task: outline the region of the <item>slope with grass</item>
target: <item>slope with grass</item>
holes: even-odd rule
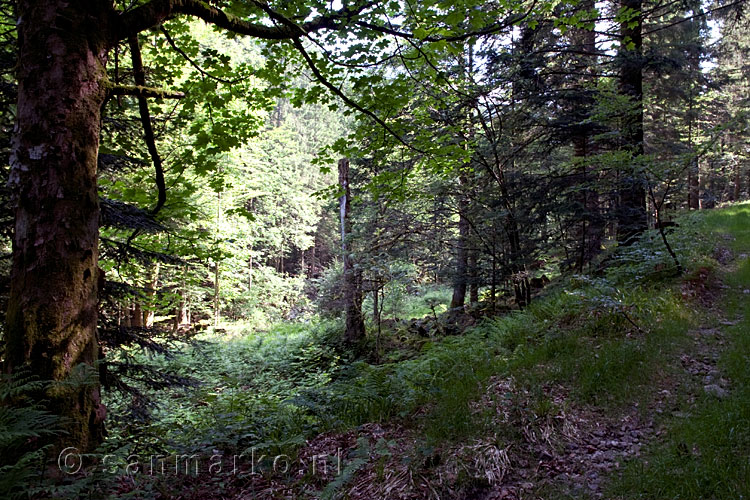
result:
[[[610,492],[613,497],[626,498],[736,499],[750,497],[750,258],[750,204],[741,204],[708,213],[701,219],[701,231],[715,244],[712,254],[720,263],[717,275],[723,284],[713,298],[708,314],[700,328],[691,332],[693,338],[680,360],[684,369],[681,373],[675,410],[663,420],[664,434],[648,448],[641,460],[628,463],[622,478],[612,484]]]
[[[647,234],[637,246],[611,256],[609,266],[594,276],[575,276],[522,313],[485,321],[462,335],[429,346],[417,360],[397,366],[400,374],[417,374],[429,397],[411,399],[417,403],[407,419],[392,419],[314,441],[309,446],[328,453],[332,441],[348,449],[352,467],[322,491],[345,498],[668,498],[747,498],[750,439],[748,386],[750,346],[746,311],[750,304],[750,204],[683,216],[678,230],[669,236],[687,271],[677,278],[656,234]]]

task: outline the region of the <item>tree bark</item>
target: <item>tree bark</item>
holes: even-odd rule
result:
[[[630,245],[647,227],[646,190],[646,181],[639,165],[643,158],[644,149],[643,108],[643,91],[642,20],[642,0],[621,0],[621,7],[637,11],[634,25],[626,21],[621,24],[622,44],[619,55],[621,64],[619,82],[621,93],[630,98],[630,107],[624,115],[621,128],[622,148],[631,153],[630,165],[624,166],[620,174],[617,240],[620,245]]]
[[[688,147],[694,156],[691,160],[688,172],[688,205],[690,210],[698,210],[700,206],[699,199],[700,195],[699,182],[699,162],[698,153],[695,149],[694,138],[694,125],[696,118],[695,108],[696,94],[700,94],[695,90],[700,84],[695,81],[689,82],[688,109],[687,113],[688,127]],[[694,50],[689,52],[688,61],[690,70],[693,75],[701,74],[699,52]]]
[[[580,163],[579,175],[582,186],[580,193],[580,205],[583,211],[582,219],[579,224],[578,235],[579,248],[577,265],[578,271],[582,272],[584,266],[600,253],[604,230],[600,207],[599,193],[596,188],[599,179],[597,173],[590,171],[588,160],[594,152],[594,142],[587,124],[579,123],[573,141],[574,155]],[[577,35],[577,42],[582,53],[580,65],[581,81],[583,100],[582,105],[584,114],[580,115],[581,122],[588,122],[595,104],[593,94],[588,94],[595,85],[597,78],[596,34],[593,30],[585,29],[579,29]],[[587,0],[580,5],[583,10],[592,10],[595,6],[594,0]]]
[[[699,161],[697,157],[691,160],[691,164],[689,168],[688,185],[689,183],[689,208],[692,210],[697,210],[700,208],[699,197],[700,193],[699,184]],[[737,183],[736,187],[740,186]]]
[[[739,161],[735,161],[734,170],[734,177],[733,196],[732,200],[736,201],[740,200],[741,196],[741,173]]]
[[[496,252],[493,244],[492,261],[491,281],[490,290],[490,310],[493,314],[496,308],[497,270],[497,261]]]
[[[143,310],[141,305],[140,298],[136,298],[132,304],[131,315],[131,327],[142,328],[143,326]]]
[[[468,260],[469,270],[469,277],[470,281],[469,286],[470,303],[475,306],[479,301],[479,280],[478,257],[478,251],[475,249],[470,249]]]
[[[221,312],[220,307],[220,281],[221,275],[219,246],[221,226],[222,210],[222,193],[220,190],[217,194],[217,208],[216,212],[215,241],[217,253],[214,270],[214,298],[213,296],[214,329],[218,328],[220,321],[220,316]],[[221,168],[218,172],[221,173]]]
[[[453,292],[450,307],[452,309],[460,308],[464,306],[467,291],[468,273],[468,243],[470,228],[470,224],[465,215],[468,210],[468,201],[465,196],[461,193],[458,200],[459,215],[458,228],[459,233],[457,243],[457,250],[453,284]],[[462,175],[459,180],[459,186],[466,185]]]
[[[339,175],[339,184],[344,193],[340,198],[340,223],[343,266],[344,294],[346,306],[346,315],[345,340],[349,343],[356,343],[365,337],[365,327],[362,312],[362,305],[361,274],[355,269],[348,239],[351,232],[350,215],[350,207],[349,160],[343,157],[338,163]]]
[[[99,212],[96,171],[100,129],[100,112],[107,95],[105,64],[108,47],[106,32],[111,6],[97,0],[17,0],[18,24],[18,106],[12,147],[10,185],[14,194],[15,225],[11,285],[7,314],[5,372],[13,372],[26,363],[41,380],[62,381],[81,363],[93,366],[99,355],[96,330],[97,315],[98,241]],[[63,417],[68,435],[59,438],[56,446],[74,446],[83,451],[92,450],[102,440],[105,409],[100,403],[99,384],[93,382],[85,385],[52,385],[43,396],[50,410]]]

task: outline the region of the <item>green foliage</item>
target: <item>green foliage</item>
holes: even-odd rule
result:
[[[320,314],[327,317],[340,317],[344,309],[344,298],[342,292],[343,272],[343,266],[341,262],[337,260],[330,266],[323,270],[320,277],[313,280],[313,285],[315,289],[316,305]]]
[[[378,440],[374,447],[371,446],[368,437],[364,436],[357,439],[357,447],[349,453],[346,459],[346,465],[334,479],[326,485],[324,489],[320,492],[320,498],[324,500],[331,500],[342,498],[344,494],[342,490],[353,478],[357,471],[369,462],[380,459],[382,465],[382,460],[391,457],[391,453],[388,447],[391,443],[382,438]]]
[[[0,455],[2,459],[0,470],[0,497],[10,499],[30,498],[40,487],[41,483],[39,473],[46,466],[47,452],[51,445],[45,443],[51,437],[61,433],[58,418],[45,410],[40,402],[31,398],[31,394],[37,394],[47,388],[49,383],[39,380],[28,371],[18,370],[11,376],[3,374],[0,383]]]
[[[352,246],[369,295],[364,310],[380,319],[396,320],[436,316],[448,308],[450,292],[442,283],[453,277],[455,249],[469,247],[478,253],[475,278],[494,287],[536,259],[569,265],[590,219],[613,217],[604,208],[621,177],[644,177],[665,198],[683,163],[704,153],[740,176],[742,141],[728,140],[729,155],[713,149],[721,130],[699,120],[695,109],[714,109],[730,140],[740,136],[747,121],[742,107],[729,103],[744,95],[740,50],[722,50],[731,92],[716,93],[724,108],[709,107],[702,72],[698,66],[704,40],[700,25],[691,19],[671,23],[685,9],[653,14],[668,53],[652,55],[673,60],[666,84],[647,89],[646,114],[651,125],[668,122],[644,141],[658,150],[648,157],[634,157],[622,141],[622,116],[642,112],[643,103],[624,96],[613,75],[591,73],[597,59],[587,60],[578,38],[593,30],[601,13],[557,2],[379,2],[336,19],[336,29],[309,32],[303,42],[258,44],[173,15],[156,31],[140,34],[149,79],[187,94],[179,103],[149,102],[167,177],[168,205],[148,225],[116,226],[103,229],[101,266],[110,284],[121,289],[103,316],[117,333],[126,333],[138,305],[156,316],[164,331],[168,319],[188,310],[204,326],[213,314],[217,328],[201,336],[195,345],[153,340],[150,350],[129,346],[108,351],[109,361],[132,360],[145,372],[135,384],[157,402],[151,418],[127,423],[116,429],[110,442],[133,440],[143,450],[260,449],[270,453],[293,452],[309,435],[368,422],[416,416],[430,442],[466,438],[484,423],[471,407],[489,377],[518,371],[530,382],[570,382],[575,396],[586,402],[628,400],[648,383],[655,362],[677,344],[679,333],[695,320],[676,294],[660,289],[673,272],[673,262],[655,231],[646,231],[637,244],[615,250],[603,275],[566,280],[522,312],[485,320],[458,336],[415,338],[398,326],[385,329],[394,345],[406,345],[419,351],[402,356],[399,351],[372,365],[341,345],[341,272],[336,261],[336,214],[324,196],[341,194],[330,168],[335,154],[353,156],[355,226]],[[100,169],[100,193],[116,202],[127,202],[142,216],[154,205],[151,159],[134,124],[137,102],[131,96],[108,100],[101,152],[127,159],[127,172]],[[2,467],[9,484],[19,485],[42,451],[25,452],[19,444],[43,438],[54,423],[38,406],[0,406],[0,447],[22,454],[16,464]],[[284,2],[269,6],[240,1],[217,2],[239,20],[277,27],[331,10],[324,2]],[[706,252],[694,243],[701,219],[681,219],[682,229],[668,236],[687,268],[694,268]],[[371,447],[363,441],[352,465],[323,495],[334,495],[366,460]],[[158,388],[148,377],[158,371],[200,384],[178,390]],[[110,81],[131,77],[119,64],[129,50],[119,45],[109,63]],[[124,415],[137,404],[125,394],[107,394],[114,415]],[[629,8],[617,10],[613,21],[637,27],[641,13]],[[21,398],[33,382],[9,383],[0,400]],[[571,160],[571,142],[583,138],[583,148],[601,153]],[[455,223],[461,218],[471,220],[471,237],[462,242]],[[580,193],[596,201],[596,213],[582,216]],[[743,376],[740,353],[727,362],[740,380]],[[747,45],[741,37],[725,37],[724,49]],[[3,96],[14,82],[3,60]],[[661,33],[685,21],[681,35],[669,37]],[[748,224],[743,211],[725,224]],[[552,411],[548,399],[537,405],[539,415]],[[326,320],[312,315],[310,302],[315,301]],[[736,274],[742,285],[750,270],[745,265]],[[91,372],[67,383],[90,383]],[[745,417],[742,408],[727,408],[738,420]],[[349,118],[355,108],[364,113],[356,124]],[[621,39],[628,50],[636,48],[632,40]],[[13,43],[13,30],[1,36]]]
[[[563,280],[524,310],[483,320],[460,335],[419,340],[419,351],[407,359],[376,364],[354,359],[341,342],[341,322],[330,320],[277,324],[267,331],[258,331],[251,325],[229,327],[226,333],[206,333],[195,346],[186,346],[171,359],[155,357],[148,362],[180,373],[191,374],[204,382],[200,387],[168,394],[153,420],[140,434],[159,436],[158,447],[183,452],[215,449],[244,451],[253,448],[270,454],[283,453],[293,457],[306,439],[323,431],[349,429],[364,423],[403,420],[417,426],[429,445],[465,440],[486,430],[491,420],[476,404],[490,378],[512,376],[522,387],[533,388],[552,383],[565,383],[579,401],[609,408],[646,398],[654,377],[663,374],[659,364],[687,339],[683,333],[697,323],[697,314],[672,287],[672,277],[652,278],[648,287],[628,285],[644,271],[631,255],[653,255],[655,244],[645,237],[622,257],[612,258],[619,268],[610,268],[605,276],[595,278],[578,275]],[[685,258],[696,266],[707,242],[694,236],[714,224],[720,228],[726,221],[712,219],[708,226],[703,218],[692,216],[681,224],[673,236],[674,241],[693,240],[693,247],[685,246]],[[323,495],[337,495],[368,458],[359,452],[371,446],[361,443],[343,474],[324,490]],[[414,311],[449,298],[448,290],[428,287],[416,289]],[[530,391],[536,398],[529,407],[539,416],[555,412],[552,402],[540,391]],[[742,378],[744,357],[737,355],[729,360],[735,377]],[[750,266],[743,266],[736,276],[750,278]],[[737,418],[744,418],[740,405],[734,410],[724,408]]]
[[[136,356],[142,361],[179,375],[190,376],[202,382],[198,387],[171,391],[169,398],[160,398],[165,403],[154,410],[152,422],[139,429],[134,428],[128,433],[142,433],[150,437],[156,449],[203,450],[219,449],[241,451],[252,446],[295,448],[299,443],[292,437],[300,435],[308,436],[318,428],[316,421],[289,401],[301,391],[324,386],[338,375],[348,356],[342,349],[338,322],[319,322],[315,323],[278,324],[270,331],[253,333],[254,325],[235,325],[229,334],[204,334],[196,345],[187,345],[168,358],[160,356],[147,357],[145,353]],[[119,405],[127,405],[128,401],[112,400],[116,412],[124,410]]]

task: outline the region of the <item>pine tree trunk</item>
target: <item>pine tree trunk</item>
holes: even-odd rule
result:
[[[185,268],[181,269],[182,275],[180,293],[180,300],[175,311],[173,326],[175,331],[179,329],[180,326],[187,325],[191,323],[189,311],[189,305],[188,296],[189,292],[187,284],[187,272]]]
[[[349,183],[349,160],[344,158],[339,161],[338,167],[339,171],[339,183],[343,191],[340,201],[340,221],[343,267],[343,288],[346,306],[346,315],[345,340],[349,343],[356,343],[365,337],[365,327],[362,312],[362,305],[361,274],[355,270],[349,240],[350,230],[350,201],[351,197]]]
[[[160,264],[157,260],[152,268],[147,295],[149,299],[148,308],[144,316],[144,325],[148,328],[152,328],[154,324],[156,308],[155,300],[160,268]]]
[[[213,302],[214,324],[214,328],[218,328],[220,321],[220,269],[218,260],[215,265],[214,272],[214,293]]]
[[[463,195],[460,195],[458,202],[459,212],[457,250],[454,274],[452,299],[450,305],[450,309],[462,308],[465,302],[468,278],[468,243],[470,226],[465,214],[468,209],[468,203]]]
[[[492,262],[491,280],[490,289],[490,311],[494,313],[496,306],[497,272],[497,263],[496,254],[493,247]]]
[[[696,94],[695,89],[698,85],[698,82],[688,82],[689,88],[689,99],[687,115],[688,125],[688,146],[694,156],[691,161],[688,171],[688,205],[690,210],[698,210],[700,206],[699,201],[700,192],[699,185],[699,159],[695,147],[694,140],[695,106]],[[691,72],[698,75],[700,72],[700,60],[698,52],[693,50],[688,54],[688,60]]]
[[[698,158],[691,160],[689,171],[689,176],[688,180],[689,188],[689,208],[692,210],[697,210],[700,208],[699,199],[699,162]]]
[[[739,201],[741,197],[741,172],[740,165],[739,161],[735,161],[734,170],[734,184],[733,201]]]
[[[214,269],[214,292],[213,301],[214,329],[218,328],[220,321],[220,276],[221,274],[219,257],[217,256]],[[217,250],[221,228],[222,210],[222,194],[220,190],[217,194],[216,226],[215,230]]]
[[[379,285],[376,283],[374,286],[372,293],[373,295],[373,321],[376,325],[380,325],[379,306]]]
[[[129,302],[120,305],[119,311],[121,319],[121,326],[125,328],[131,327],[131,315]]]
[[[642,21],[640,13],[633,24],[624,21],[621,26],[621,35],[624,42],[619,55],[621,64],[619,81],[621,94],[629,97],[632,108],[627,112],[622,120],[621,134],[623,150],[630,152],[632,160],[630,165],[624,166],[620,175],[617,238],[618,243],[622,245],[632,244],[640,233],[647,229],[646,188],[646,180],[640,170],[639,165],[643,158],[644,149],[643,108],[643,66],[642,43]],[[642,0],[621,0],[621,7],[640,12],[642,8]]]
[[[98,233],[99,213],[96,172],[100,129],[100,111],[106,97],[105,72],[107,41],[104,35],[111,5],[97,0],[17,0],[19,38],[18,101],[9,183],[14,194],[15,222],[12,276],[6,321],[6,355],[4,371],[12,372],[27,362],[35,375],[44,380],[63,380],[80,363],[91,365],[98,359],[97,323]],[[100,404],[98,381],[88,385],[51,387],[44,396],[50,410],[65,418],[66,435],[58,439],[57,446],[74,446],[82,451],[93,449],[102,439],[105,408]]]
[[[477,304],[479,300],[479,274],[478,265],[477,250],[473,249],[469,253],[468,261],[470,282],[469,286],[470,304]]]
[[[136,299],[133,304],[131,311],[131,327],[142,328],[143,326],[143,312],[142,307],[140,302]]]
[[[596,188],[599,179],[595,172],[591,172],[588,162],[594,151],[594,142],[590,136],[590,131],[585,123],[580,123],[576,134],[573,139],[574,155],[581,163],[579,170],[579,176],[582,184],[580,204],[583,211],[583,219],[580,223],[578,236],[579,248],[577,265],[579,272],[583,270],[584,265],[590,262],[601,250],[602,241],[604,236],[604,227],[600,209],[599,193]],[[582,52],[580,73],[584,75],[581,80],[583,93],[596,84],[597,78],[596,34],[593,30],[581,29],[578,34],[580,48]],[[595,105],[593,96],[585,95],[583,120],[588,120]],[[592,0],[587,0],[580,5],[582,10],[592,10],[596,3]]]

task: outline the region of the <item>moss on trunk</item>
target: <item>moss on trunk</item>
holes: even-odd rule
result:
[[[7,342],[6,373],[26,363],[42,379],[59,381],[67,378],[75,367],[82,363],[93,366],[98,357],[96,329],[97,311],[97,257],[99,212],[96,173],[100,128],[100,110],[106,98],[106,55],[109,49],[105,35],[112,5],[96,0],[18,0],[19,61],[17,122],[12,147],[10,184],[14,192],[15,218],[12,279],[7,316]],[[54,386],[43,395],[52,411],[63,417],[68,435],[61,438],[57,446],[74,446],[83,451],[93,449],[102,438],[104,409],[100,403],[98,383]]]

